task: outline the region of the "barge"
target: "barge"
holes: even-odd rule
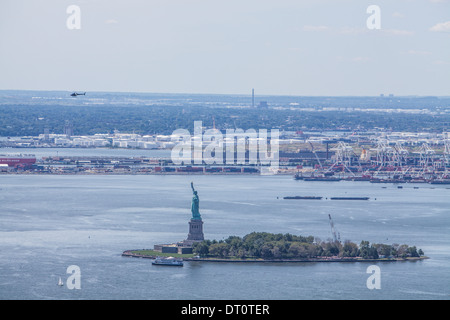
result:
[[[310,196],[287,196],[282,199],[286,199],[290,200],[292,199],[297,200],[320,200],[324,197]]]
[[[330,200],[368,200],[371,198],[367,197],[331,197]]]

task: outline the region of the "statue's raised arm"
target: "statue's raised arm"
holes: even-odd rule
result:
[[[195,192],[194,185],[193,187],[193,182],[191,182],[191,187],[193,191],[194,192]]]

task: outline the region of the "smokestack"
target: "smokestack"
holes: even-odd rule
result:
[[[252,107],[253,109],[255,105],[254,104],[255,100],[254,99],[254,94],[255,90],[253,88],[252,90]]]

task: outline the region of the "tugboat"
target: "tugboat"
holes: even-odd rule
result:
[[[183,266],[183,262],[181,259],[177,259],[173,257],[166,257],[168,258],[161,257],[157,257],[152,263],[153,265],[157,265],[174,266]]]
[[[304,178],[302,174],[300,173],[296,173],[294,177],[295,180],[303,180]]]

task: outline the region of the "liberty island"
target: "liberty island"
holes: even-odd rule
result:
[[[413,261],[428,259],[422,250],[406,245],[371,244],[367,241],[363,241],[358,245],[348,240],[343,243],[339,240],[321,241],[312,236],[307,237],[290,234],[276,234],[265,232],[253,232],[242,237],[231,236],[224,240],[205,240],[203,230],[203,222],[200,212],[200,202],[198,193],[191,181],[191,187],[193,194],[191,205],[191,218],[189,222],[189,231],[187,239],[175,243],[154,245],[154,250],[129,250],[122,252],[123,256],[137,257],[154,259],[161,255],[174,255],[185,260],[192,261],[231,262],[372,262],[381,261],[385,262],[404,261]]]

